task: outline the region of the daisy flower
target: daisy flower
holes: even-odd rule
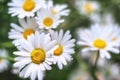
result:
[[[11,23],[11,27],[12,27],[11,31],[9,33],[9,39],[13,39],[14,41],[13,42],[16,46],[19,45],[19,41],[23,39],[25,39],[25,41],[28,37],[29,36],[32,34],[34,34],[36,30],[39,30],[37,29],[38,27],[37,23],[36,23],[34,18],[27,18],[26,20],[24,19],[19,19],[20,26],[17,25],[13,23]]]
[[[56,40],[57,42],[56,46],[57,44],[58,46],[58,47],[55,51],[54,49],[53,58],[55,59],[54,64],[57,64],[60,70],[61,69],[63,68],[63,65],[67,65],[67,61],[71,61],[72,59],[71,54],[75,53],[74,52],[74,48],[73,48],[75,45],[75,39],[71,39],[70,31],[65,32],[65,35],[63,31],[64,30],[59,30],[61,31],[57,32],[51,30],[50,32],[52,40]]]
[[[81,12],[79,13],[85,14],[89,14],[93,13],[98,10],[100,6],[99,5],[97,1],[92,1],[82,0],[78,0],[76,1],[76,5],[77,9]]]
[[[40,29],[45,29],[56,28],[59,24],[63,22],[65,20],[60,19],[60,16],[58,15],[54,15],[49,8],[42,8],[37,12],[37,16],[36,19]]]
[[[18,57],[15,58],[16,62],[14,65],[14,67],[18,67],[16,68],[21,69],[20,72],[20,76],[25,78],[29,77],[32,79],[30,80],[35,80],[36,77],[38,77],[38,80],[43,80],[44,72],[46,70],[51,70],[51,66],[50,66],[53,62],[53,57],[52,59],[51,54],[53,54],[54,50],[58,47],[54,44],[56,44],[56,41],[54,40],[51,41],[50,35],[49,34],[41,33],[40,33],[36,31],[34,35],[32,35],[26,40],[22,40],[20,44],[21,46],[22,47],[17,49],[20,50],[13,53]]]
[[[115,53],[119,53],[119,48],[118,50],[120,39],[119,33],[120,35],[119,28],[118,29],[117,25],[112,26],[108,25],[110,26],[104,26],[96,24],[97,25],[93,25],[90,29],[83,30],[78,32],[79,37],[79,41],[77,43],[80,45],[86,47],[82,50],[83,52],[90,51],[99,51],[100,53],[100,55],[103,59],[104,57],[108,58],[112,58],[111,57],[109,53],[109,51]]]
[[[68,7],[67,4],[58,4],[54,5],[53,2],[53,0],[49,0],[46,2],[46,6],[44,7],[47,7],[51,9],[52,13],[56,15],[56,14],[62,16],[68,16],[70,12],[70,10],[66,8]]]
[[[11,0],[13,1],[8,3],[9,9],[8,13],[12,14],[12,16],[18,16],[20,18],[29,17],[33,17],[34,16],[36,11],[41,8],[44,4],[44,0]]]
[[[0,72],[2,72],[8,69],[9,61],[5,59],[1,59],[3,58],[1,57],[6,58],[8,57],[8,52],[4,49],[0,49]]]

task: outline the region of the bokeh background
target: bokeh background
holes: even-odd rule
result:
[[[80,53],[81,47],[76,45],[75,48],[75,54],[73,54],[73,61],[72,61],[66,66],[64,66],[64,69],[60,70],[56,67],[58,66],[53,66],[52,70],[51,71],[47,71],[45,76],[44,79],[45,80],[96,80],[96,76],[98,79],[99,80],[120,80],[119,73],[120,59],[120,55],[118,54],[112,54],[111,52],[112,57],[110,60],[106,60],[106,59],[101,61],[98,64],[96,71],[94,73],[94,68],[95,54],[91,55],[94,57],[89,58],[91,57],[86,58],[87,52],[86,55],[82,55],[82,53]],[[57,4],[67,4],[69,9],[71,10],[70,15],[66,17],[63,18],[65,18],[65,22],[59,26],[58,30],[59,29],[70,30],[73,37],[77,39],[76,30],[77,32],[78,28],[86,28],[90,27],[93,23],[90,18],[90,15],[83,14],[77,9],[80,7],[76,6],[76,3],[79,0],[54,0],[54,3]],[[12,44],[12,40],[8,39],[8,32],[10,31],[11,27],[10,28],[10,23],[18,23],[18,21],[17,17],[11,17],[10,13],[9,15],[8,12],[8,8],[7,4],[12,0],[0,0],[0,48],[4,48],[7,49],[8,52],[10,57],[14,58],[13,51],[15,51],[17,50],[15,46]],[[107,14],[110,14],[108,15],[112,16],[111,21],[113,21],[114,19],[115,24],[120,24],[120,0],[87,0],[90,1],[94,1],[98,2],[99,6],[100,6],[97,12],[97,14],[104,18]],[[10,61],[9,69],[2,73],[0,73],[0,80],[30,80],[28,79],[24,79],[18,77],[20,76],[11,73],[12,67],[12,63],[13,65],[14,61]],[[77,4],[81,5],[81,3],[77,3]],[[96,21],[99,18],[95,18]],[[75,77],[77,78],[75,79],[71,79]],[[103,23],[104,21],[104,19],[103,18]],[[103,65],[101,64],[106,63]]]

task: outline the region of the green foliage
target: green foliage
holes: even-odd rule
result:
[[[16,49],[8,38],[8,32],[10,31],[11,27],[10,28],[10,23],[18,23],[18,21],[16,17],[11,17],[8,13],[8,8],[7,3],[11,1],[9,0],[0,0],[0,47],[7,48],[9,51],[9,55],[12,57],[14,57],[13,53],[12,55],[13,50],[17,50]],[[76,69],[79,65],[86,70],[91,70],[89,71],[92,76],[94,76],[92,72],[93,68],[92,66],[87,64],[87,61],[80,57],[79,52],[80,49],[77,45],[75,49],[76,53],[73,56],[73,61],[66,66],[63,70],[59,70],[56,66],[53,66],[53,69],[50,71],[48,71],[47,70],[46,75],[44,80],[68,80],[68,78],[72,72],[72,71]],[[67,17],[65,17],[65,22],[62,24],[61,24],[59,29],[62,28],[66,30],[70,30],[74,38],[76,38],[76,31],[78,27],[89,27],[91,23],[91,22],[87,16],[80,14],[79,13],[76,9],[74,5],[74,4],[76,0],[54,0],[55,4],[59,3],[61,4],[66,3],[70,9],[71,11],[70,15]],[[109,12],[113,14],[116,21],[116,22],[120,24],[120,0],[95,0],[98,1],[100,3],[101,7],[100,13]],[[3,72],[5,73],[0,73],[0,80],[23,80],[17,76],[12,74],[11,71],[11,67],[12,66],[10,66],[8,71]],[[116,63],[119,63],[120,61],[120,55],[118,55],[112,54],[113,58],[110,60],[113,61]],[[11,62],[11,65],[12,65],[13,62]]]

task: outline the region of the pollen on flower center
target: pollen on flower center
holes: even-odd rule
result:
[[[23,9],[26,11],[32,11],[35,7],[35,1],[33,0],[26,0],[23,4]]]
[[[46,58],[45,51],[44,50],[40,48],[37,48],[33,50],[31,54],[31,58],[32,62],[36,64],[40,64],[40,63],[44,62],[45,58]]]
[[[101,39],[96,39],[93,43],[94,47],[101,49],[104,49],[107,45],[106,41],[105,41]]]
[[[90,3],[86,3],[85,6],[85,11],[89,13],[93,12],[94,8],[92,4]]]
[[[57,10],[53,9],[52,12],[53,14],[57,14],[59,12]]]
[[[53,23],[53,19],[49,17],[45,18],[43,22],[45,26],[50,27]]]
[[[29,35],[30,37],[30,35],[35,33],[36,32],[32,29],[26,29],[23,34],[23,35],[26,40]]]
[[[59,44],[57,49],[54,51],[54,55],[56,56],[60,56],[63,52],[63,48],[62,45]]]

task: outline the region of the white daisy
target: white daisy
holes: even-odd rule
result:
[[[44,0],[12,0],[12,2],[9,2],[8,5],[10,8],[9,7],[9,12],[7,12],[13,15],[11,16],[18,16],[20,18],[29,17],[33,17],[34,16],[36,11],[41,8],[44,4]]]
[[[2,58],[7,58],[8,56],[8,52],[4,49],[0,49],[0,72],[2,72],[8,69],[9,61],[5,59]]]
[[[71,61],[72,59],[71,54],[75,53],[74,52],[74,48],[73,48],[75,45],[75,39],[71,39],[70,31],[65,32],[65,35],[63,31],[64,30],[59,30],[61,31],[57,32],[51,30],[50,32],[52,40],[56,40],[57,42],[56,46],[57,44],[58,46],[58,48],[54,51],[53,56],[54,60],[55,58],[54,64],[57,64],[60,70],[61,69],[63,68],[63,65],[67,65],[67,61]]]
[[[37,16],[36,19],[39,26],[39,28],[45,29],[56,28],[59,24],[63,22],[65,20],[61,20],[59,15],[54,15],[49,8],[42,8],[37,12]]]
[[[100,6],[99,5],[97,1],[92,1],[88,0],[90,1],[86,0],[77,0],[76,3],[76,7],[79,11],[80,13],[85,14],[89,14],[93,13],[98,10]]]
[[[51,65],[53,61],[53,57],[52,59],[51,54],[53,54],[54,50],[58,47],[55,46],[56,42],[55,40],[52,40],[52,42],[49,34],[45,34],[43,33],[39,34],[39,32],[35,32],[35,34],[30,36],[27,40],[22,40],[20,46],[21,44],[21,48],[17,48],[20,50],[13,53],[18,56],[15,58],[16,62],[14,65],[14,67],[18,67],[20,70],[21,68],[20,72],[20,76],[26,78],[30,76],[31,80],[35,80],[36,77],[38,77],[38,80],[43,80],[44,71],[47,70],[51,70],[51,66],[49,65]]]
[[[30,36],[32,34],[34,34],[36,30],[39,30],[37,29],[38,27],[37,23],[36,23],[34,18],[27,18],[26,20],[24,19],[19,19],[20,26],[16,25],[17,24],[11,23],[12,30],[11,28],[11,31],[9,33],[9,37],[10,39],[14,39],[13,43],[17,46],[18,44],[19,46],[19,41],[23,39],[27,39],[29,35]]]
[[[119,33],[120,35],[119,29],[116,25],[112,26],[114,25],[110,26],[109,24],[109,26],[105,26],[99,25],[95,24],[97,25],[93,25],[90,29],[89,31],[89,29],[83,30],[78,32],[79,38],[78,44],[85,47],[82,51],[85,52],[83,51],[88,51],[90,50],[95,51],[99,51],[100,53],[100,55],[103,59],[104,57],[108,58],[112,58],[111,57],[108,51],[110,51],[114,53],[119,53],[119,49],[118,48],[120,40],[120,38]]]
[[[49,0],[46,2],[46,6],[44,7],[47,7],[51,9],[52,13],[56,15],[56,14],[59,15],[64,16],[68,16],[70,12],[70,10],[66,8],[68,7],[67,4],[58,4],[54,5],[53,2],[53,0]]]

